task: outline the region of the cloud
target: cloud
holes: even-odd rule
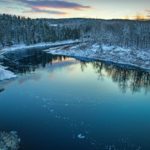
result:
[[[82,5],[78,3],[72,2],[61,0],[20,0],[21,2],[27,4],[31,7],[38,8],[50,8],[61,9],[59,8],[71,9],[80,10],[92,8],[89,6]]]
[[[24,5],[24,8],[27,8],[22,12],[25,13],[42,13],[46,14],[61,15],[66,15],[70,13],[66,12],[65,13],[66,9],[72,10],[70,9],[75,10],[81,11],[82,10],[92,8],[89,6],[82,5],[80,4],[75,2],[71,2],[67,0],[17,0],[13,0],[17,2],[18,2],[23,5]],[[62,11],[62,9],[65,10],[65,11]],[[61,12],[60,10],[61,8]]]
[[[24,13],[44,13],[49,14],[60,15],[64,15],[68,14],[65,12],[52,10],[46,10],[34,7],[31,7],[33,8],[29,11],[24,11]]]

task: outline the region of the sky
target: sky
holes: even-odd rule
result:
[[[150,17],[150,0],[0,0],[0,14],[4,14],[2,13],[16,15],[33,18],[92,18],[111,19],[133,19],[137,18],[142,19],[149,19]]]

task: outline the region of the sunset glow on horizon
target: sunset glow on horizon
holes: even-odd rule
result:
[[[18,15],[26,17],[35,18],[91,18],[112,19],[149,19],[150,17],[150,4],[149,0],[130,0],[132,1],[126,0],[128,1],[118,0],[88,0],[84,1],[78,0],[1,0],[0,3],[0,12],[1,14],[6,13],[4,14]]]

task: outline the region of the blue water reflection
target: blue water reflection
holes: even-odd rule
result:
[[[112,64],[106,64],[99,62],[89,62],[81,61],[71,58],[52,56],[40,51],[30,51],[19,52],[16,54],[12,52],[6,55],[6,59],[2,60],[3,64],[10,67],[9,68],[14,72],[18,74],[18,78],[14,80],[0,82],[0,131],[17,131],[21,139],[20,150],[56,150],[60,149],[83,150],[117,150],[137,150],[143,149],[146,150],[150,149],[149,139],[150,137],[150,82],[150,74],[148,73],[129,68],[125,68],[121,66],[115,66]],[[15,61],[11,64],[10,58]]]

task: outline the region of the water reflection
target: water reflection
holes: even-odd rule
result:
[[[44,52],[40,50],[24,50],[22,51],[18,51],[7,53],[5,54],[3,59],[2,60],[4,66],[8,66],[10,70],[16,73],[23,73],[34,72],[36,69],[41,68],[45,68],[47,64],[51,64],[51,65],[57,62],[62,62],[69,58],[67,58],[62,56],[55,56],[49,55]]]
[[[4,91],[5,89],[4,88],[0,88],[0,93]]]
[[[116,65],[99,62],[91,61],[93,62],[83,61],[84,60],[80,61],[80,65],[81,71],[84,71],[88,66],[88,64],[91,64],[98,77],[98,79],[105,79],[103,78],[107,76],[107,77],[111,78],[114,83],[117,83],[122,92],[126,92],[127,90],[131,90],[133,93],[138,92],[142,89],[144,89],[146,94],[150,89],[150,73],[131,68],[126,68],[122,66],[116,66]],[[53,56],[44,52],[40,50],[27,50],[25,51],[21,51],[13,52],[5,54],[4,58],[0,61],[2,61],[4,66],[8,66],[10,70],[16,73],[22,73],[24,74],[30,72],[34,72],[36,69],[41,68],[48,68],[52,70],[56,69],[56,67],[63,67],[67,65],[71,65],[76,60],[62,56]],[[0,89],[0,92],[3,92],[4,88]],[[22,79],[25,80],[27,79]]]
[[[117,66],[112,64],[108,64],[99,62],[91,62],[94,69],[98,75],[99,78],[103,78],[103,76],[108,75],[106,76],[111,77],[113,82],[117,83],[122,92],[126,92],[129,88],[133,93],[139,91],[143,88],[144,89],[146,93],[150,90],[150,73],[148,72],[141,71],[133,68],[126,68],[123,66]],[[85,69],[87,65],[87,63],[83,62],[85,63],[81,63],[81,69],[82,71],[84,67]]]

